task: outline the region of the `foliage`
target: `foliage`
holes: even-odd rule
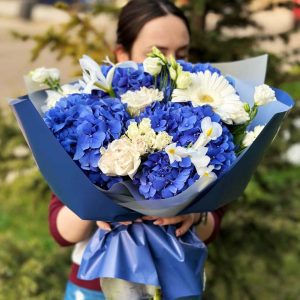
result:
[[[209,257],[207,265],[207,289],[205,298],[210,300],[297,299],[300,291],[297,279],[300,275],[299,261],[300,247],[299,187],[300,167],[290,165],[283,159],[283,155],[291,144],[299,142],[299,130],[292,121],[300,114],[299,66],[295,64],[289,72],[283,72],[282,65],[291,53],[285,53],[281,56],[270,55],[268,81],[275,86],[279,86],[291,93],[297,103],[272,146],[268,150],[257,172],[247,188],[243,197],[230,205],[222,226],[221,236],[209,247]],[[0,157],[1,161],[0,170],[1,190],[0,229],[6,231],[0,238],[1,246],[0,253],[0,296],[7,295],[4,299],[16,299],[16,293],[20,293],[22,299],[58,299],[64,285],[67,262],[66,255],[53,245],[46,231],[46,207],[48,196],[44,183],[35,171],[29,176],[19,178],[10,185],[3,183],[10,169],[26,170],[33,167],[33,163],[29,156],[18,158],[13,155],[13,148],[24,143],[10,116],[0,117]],[[275,37],[258,34],[253,36],[241,37],[224,35],[224,29],[251,25],[261,30],[251,19],[252,13],[247,5],[250,1],[200,0],[189,0],[184,8],[191,21],[192,35],[191,60],[196,61],[228,61],[242,58],[261,53],[259,43],[262,39]],[[83,15],[67,9],[71,17],[68,23],[33,37],[16,33],[25,40],[33,39],[36,43],[33,53],[33,58],[37,57],[42,49],[49,47],[58,54],[58,59],[69,56],[76,62],[83,53],[90,55],[99,62],[111,51],[111,45],[106,44],[103,33],[92,27],[92,20],[104,11],[115,15],[119,9],[109,6],[99,6]],[[223,17],[218,21],[215,30],[208,30],[205,23],[208,13],[219,13]],[[290,32],[286,32],[281,38],[288,39]],[[30,223],[30,227],[23,227],[22,223]],[[34,274],[29,274],[28,269],[34,269]],[[36,221],[31,222],[33,213]]]

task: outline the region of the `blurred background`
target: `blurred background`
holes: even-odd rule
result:
[[[220,236],[209,248],[209,255],[206,267],[207,275],[207,289],[205,299],[227,300],[254,299],[295,300],[300,299],[300,135],[300,1],[268,0],[239,1],[213,0],[179,0],[175,2],[184,9],[192,25],[192,43],[189,60],[205,62],[231,61],[265,53],[269,54],[267,83],[288,91],[296,101],[295,107],[285,121],[275,141],[267,151],[260,166],[246,190],[244,196],[231,204],[224,219]],[[20,299],[61,300],[69,266],[70,249],[61,249],[52,241],[48,232],[47,213],[50,191],[38,171],[8,105],[8,100],[26,93],[23,76],[37,66],[56,67],[61,70],[63,82],[71,81],[78,73],[78,58],[87,53],[99,62],[108,54],[112,57],[115,38],[116,21],[120,8],[127,1],[65,0],[54,6],[54,0],[0,0],[0,223],[0,300]]]

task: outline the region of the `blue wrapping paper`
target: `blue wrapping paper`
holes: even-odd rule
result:
[[[203,289],[203,277],[204,265],[207,254],[207,248],[191,229],[185,235],[180,238],[175,237],[176,226],[166,226],[162,227],[154,225],[150,222],[143,223],[134,223],[129,226],[118,224],[113,224],[113,230],[109,232],[98,229],[90,241],[87,247],[82,260],[79,273],[79,278],[87,280],[103,277],[124,279],[128,281],[161,287],[163,291],[163,299],[169,300],[178,299],[184,297],[196,296],[196,299],[200,299]]]
[[[251,146],[242,153],[228,171],[199,193],[194,185],[175,197],[158,200],[145,200],[141,197],[132,183],[127,182],[115,184],[110,191],[101,190],[90,182],[90,181],[65,151],[45,124],[41,115],[40,108],[45,100],[45,93],[41,91],[36,93],[34,98],[41,102],[33,103],[27,96],[14,100],[10,103],[41,172],[55,194],[73,211],[83,219],[111,221],[122,221],[133,220],[142,214],[148,215],[167,216],[197,212],[212,211],[235,199],[241,195],[258,165],[265,151],[276,135],[282,121],[293,105],[293,101],[288,94],[280,90],[275,90],[278,101],[273,102],[260,108],[258,115],[250,125],[250,129],[258,124],[266,125],[261,133]],[[237,89],[243,99],[251,104],[253,93],[253,87],[244,82],[236,80]]]

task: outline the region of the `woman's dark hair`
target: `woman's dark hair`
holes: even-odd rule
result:
[[[130,54],[133,44],[144,25],[150,21],[156,18],[165,16],[169,15],[173,15],[179,17],[185,24],[190,34],[190,26],[188,21],[184,13],[169,0],[130,0],[123,8],[120,14],[119,19],[117,33],[117,43],[121,44]]]

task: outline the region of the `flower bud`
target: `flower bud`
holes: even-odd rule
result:
[[[161,71],[162,67],[162,63],[163,64],[160,58],[156,57],[149,57],[145,59],[143,63],[144,70],[145,72],[150,74],[150,75],[154,76],[158,75]]]

